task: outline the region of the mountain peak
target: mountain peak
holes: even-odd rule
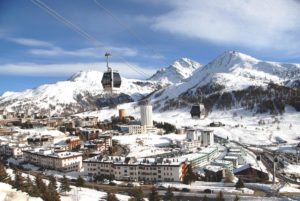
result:
[[[235,51],[225,51],[224,53],[217,57],[214,61],[219,60],[220,62],[220,60],[227,63],[233,63],[248,62],[253,63],[251,62],[256,62],[260,61],[255,58],[243,53]]]
[[[202,66],[201,64],[192,60],[188,58],[182,57],[166,68],[163,68],[157,71],[149,80],[162,81],[160,82],[171,83],[176,83],[181,82],[191,76],[194,71]]]
[[[100,79],[100,81],[102,77],[102,73],[100,71],[92,70],[88,70],[84,71],[80,71],[73,74],[68,80],[69,81],[80,82],[90,80],[95,80]]]

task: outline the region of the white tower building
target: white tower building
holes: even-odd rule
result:
[[[153,127],[152,111],[152,106],[150,105],[142,105],[140,109],[141,113],[141,126],[144,126],[150,128],[148,127]]]

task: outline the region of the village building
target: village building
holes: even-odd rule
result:
[[[55,152],[52,150],[34,149],[32,150],[27,150],[23,151],[23,157],[25,162],[31,163],[40,167],[65,172],[76,171],[80,171],[82,167],[82,154],[77,152]]]
[[[222,181],[222,180],[225,176],[225,169],[221,166],[212,165],[208,165],[204,168],[205,176],[205,181],[214,182],[218,182]]]
[[[108,178],[112,178],[117,180],[134,181],[156,182],[169,181],[174,181],[178,182],[182,181],[185,174],[187,170],[187,164],[185,163],[185,159],[179,158],[171,158],[167,159],[157,158],[159,159],[151,158],[143,158],[139,159],[133,158],[128,158],[116,156],[100,157],[102,156],[97,156],[83,161],[84,172],[90,176],[99,176],[101,175]]]
[[[52,145],[54,141],[54,137],[50,135],[33,135],[35,136],[28,137],[27,140],[28,145],[37,146],[48,146]]]
[[[246,164],[234,170],[233,172],[236,177],[240,178],[245,182],[265,182],[269,180],[269,178],[268,173],[264,170],[256,166],[254,166],[250,164]]]
[[[101,129],[89,128],[79,128],[77,132],[82,140],[85,141],[91,140],[98,139],[98,137],[102,131]]]

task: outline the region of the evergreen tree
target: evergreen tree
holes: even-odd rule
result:
[[[166,194],[165,192],[164,200],[167,201],[175,201],[175,199],[173,191],[171,187],[169,186],[167,189]]]
[[[225,201],[223,194],[223,193],[224,192],[220,191],[217,196],[216,199],[216,201]]]
[[[34,185],[35,189],[33,192],[33,196],[40,197],[45,193],[47,189],[46,188],[46,184],[43,182],[41,174],[37,174],[39,175],[36,175],[35,180],[35,187]]]
[[[17,189],[18,190],[23,190],[24,188],[24,179],[21,174],[21,172],[16,169],[15,172],[15,178],[13,182],[13,187]]]
[[[0,182],[8,182],[9,178],[8,174],[7,174],[5,166],[1,163],[0,164]]]
[[[32,181],[29,176],[30,175],[27,175],[24,186],[24,191],[26,192],[31,196],[33,196],[34,186],[34,185]]]
[[[49,182],[47,191],[44,192],[41,197],[44,201],[60,201],[60,196],[56,189],[55,189],[53,185],[52,184],[51,186]]]
[[[119,200],[114,193],[107,193],[107,201],[119,201]]]
[[[136,201],[144,201],[143,196],[143,192],[141,188],[134,188],[132,192],[132,196],[134,197]]]
[[[69,192],[71,190],[69,182],[65,175],[64,175],[60,182],[61,182],[60,189],[61,192]]]
[[[243,180],[240,178],[239,178],[236,184],[235,183],[235,187],[238,189],[239,188],[244,188],[245,187],[244,184]]]
[[[155,186],[152,186],[151,191],[149,195],[149,196],[148,200],[151,201],[160,201],[160,197],[157,190]]]
[[[82,188],[80,187],[84,187],[85,181],[81,176],[78,176],[76,183],[76,186]]]
[[[54,188],[52,189],[57,189],[57,183],[56,178],[52,175],[50,175],[49,178],[49,182],[48,186]]]
[[[240,201],[240,198],[236,195],[235,199],[233,200],[236,201]]]

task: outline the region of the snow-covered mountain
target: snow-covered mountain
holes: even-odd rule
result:
[[[190,59],[186,58],[181,58],[173,63],[173,64],[166,68],[163,68],[157,71],[154,75],[149,78],[149,80],[155,81],[159,81],[164,84],[171,84],[183,82],[183,81],[191,76],[195,70],[196,70],[203,66],[199,63]]]
[[[105,105],[106,100],[110,101],[106,105],[124,102],[136,101],[161,87],[158,83],[151,81],[143,81],[139,80],[122,78],[122,83],[120,91],[114,94],[104,93],[101,83],[102,73],[98,71],[82,71],[74,74],[71,78],[66,81],[61,81],[54,84],[46,84],[33,89],[29,89],[22,92],[5,92],[0,98],[0,107],[7,107],[13,110],[26,111],[38,111],[42,109],[47,109],[50,107],[58,113],[62,113],[66,107],[71,108],[75,111],[80,111],[99,107]]]
[[[0,108],[4,107],[8,109],[20,111],[37,111],[48,110],[49,106],[54,113],[69,113],[90,110],[105,106],[111,106],[127,102],[137,101],[145,97],[150,101],[156,110],[169,110],[180,107],[186,107],[197,102],[202,101],[209,110],[216,108],[225,109],[233,107],[257,108],[258,111],[264,112],[270,110],[280,112],[284,110],[285,103],[291,105],[300,111],[300,64],[289,64],[283,63],[262,61],[247,55],[237,52],[229,51],[220,55],[216,59],[204,66],[186,58],[180,59],[168,67],[160,70],[147,81],[122,78],[122,83],[120,91],[112,96],[103,92],[101,83],[102,73],[97,71],[85,71],[74,74],[69,80],[58,82],[54,84],[48,84],[21,92],[7,92],[0,96]]]
[[[188,78],[186,82],[172,85],[153,94],[151,98],[154,105],[161,109],[166,110],[178,105],[180,101],[196,102],[206,98],[210,105],[215,105],[217,101],[230,107],[234,104],[240,104],[243,95],[234,96],[233,92],[247,92],[244,90],[259,88],[261,92],[266,91],[270,84],[274,84],[282,87],[297,83],[297,78],[299,78],[300,70],[300,64],[287,64],[283,63],[262,61],[241,53],[233,51],[229,51],[223,53],[210,63],[194,71],[193,75]]]

